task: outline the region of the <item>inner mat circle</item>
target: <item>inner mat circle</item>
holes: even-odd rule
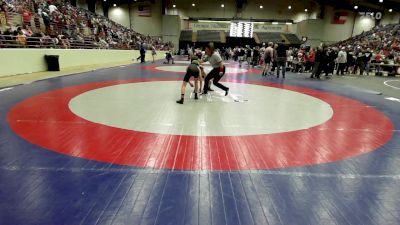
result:
[[[231,96],[225,96],[221,93],[216,92],[210,97],[197,100],[189,99],[191,89],[188,85],[186,101],[184,105],[176,104],[175,101],[179,96],[181,81],[156,81],[124,84],[105,87],[88,91],[73,98],[69,103],[70,110],[77,115],[89,121],[113,127],[144,132],[165,134],[199,136],[236,136],[279,133],[307,129],[322,124],[332,117],[333,111],[329,104],[317,98],[297,92],[278,88],[242,83],[225,83],[230,89]],[[240,98],[248,101],[233,101],[232,99]],[[241,94],[239,98],[235,93]]]
[[[155,67],[155,69],[161,71],[172,72],[185,73],[187,69],[187,66],[173,65],[171,66],[159,66]],[[226,67],[226,71],[225,72],[229,74],[245,73],[249,71],[248,70],[244,68],[228,67]],[[209,65],[205,65],[203,66],[205,71],[208,72],[212,70],[212,67]]]
[[[188,60],[186,61],[176,61],[175,59],[174,63],[177,64],[189,64],[192,62]],[[203,62],[202,65],[209,65],[211,64],[207,61],[208,62]],[[224,65],[228,65],[231,63],[227,62],[223,62]]]

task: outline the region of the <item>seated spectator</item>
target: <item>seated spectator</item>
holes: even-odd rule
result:
[[[29,37],[27,39],[27,44],[29,47],[30,48],[40,48],[41,46],[41,42],[40,38],[42,37],[41,34],[42,33],[34,33]]]
[[[394,55],[392,54],[391,53],[385,61],[385,64],[394,65],[395,63]]]
[[[41,36],[40,40],[41,46],[46,48],[52,45],[53,43],[52,38],[50,36],[46,35],[43,32],[40,34]]]
[[[54,0],[48,1],[42,0],[26,1],[0,0],[0,10],[5,11],[9,10],[19,12],[23,19],[24,25],[30,25],[34,16],[35,20],[35,28],[39,28],[39,18],[42,17],[46,30],[46,34],[52,36],[54,47],[67,45],[78,38],[80,42],[85,38],[91,38],[100,37],[103,47],[107,45],[119,48],[130,48],[139,42],[146,44],[160,43],[149,36],[142,35],[134,31],[124,27],[102,16],[94,14],[84,9],[74,7],[67,1],[58,1]],[[22,31],[27,38],[34,33],[25,27]],[[56,39],[59,34],[68,36],[68,41],[63,41]],[[72,37],[72,31],[77,31],[79,36]],[[162,45],[156,45],[158,49]],[[14,37],[12,41],[16,40]]]
[[[5,39],[3,35],[1,29],[0,31],[0,48],[4,48]]]
[[[109,48],[109,44],[104,40],[106,39],[99,38],[99,39],[98,43],[101,49],[108,49]]]
[[[58,8],[49,1],[48,2],[49,7],[48,5],[50,15],[54,14],[52,13],[59,10],[58,9]]]
[[[14,41],[12,37],[13,34],[11,29],[9,26],[3,34],[4,36],[4,47],[9,48],[14,46],[10,46],[14,43]]]
[[[26,47],[27,43],[27,41],[26,37],[23,33],[22,30],[19,30],[16,37],[16,43],[21,47]]]
[[[28,37],[32,36],[33,33],[30,26],[23,25],[22,31],[24,35]]]
[[[0,1],[0,12],[6,12],[7,10],[7,5],[5,1],[1,0]]]

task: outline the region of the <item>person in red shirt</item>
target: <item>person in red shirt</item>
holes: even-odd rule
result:
[[[308,55],[308,69],[306,70],[312,71],[314,67],[315,61],[315,53],[314,49],[311,49]]]
[[[380,63],[382,60],[382,56],[381,52],[377,51],[376,55],[375,56],[375,61],[376,63]]]
[[[384,48],[383,52],[385,57],[388,57],[390,54],[390,49]]]
[[[23,23],[27,25],[30,25],[32,17],[32,13],[27,9],[24,9],[22,15],[23,19]]]
[[[392,49],[395,50],[400,51],[400,44],[398,40],[394,40],[393,44],[392,45]]]

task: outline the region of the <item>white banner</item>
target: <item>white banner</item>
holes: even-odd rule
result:
[[[229,31],[230,27],[230,23],[222,23],[214,22],[216,23],[208,22],[190,22],[189,25],[189,29],[192,29],[193,31],[202,30],[218,30]]]
[[[278,25],[270,24],[254,24],[254,31],[257,32],[282,32],[286,33],[289,32],[289,26],[293,26],[291,25],[283,25],[276,24]]]
[[[290,33],[294,33],[295,29],[293,24],[265,24],[255,23],[254,26],[254,32],[273,32]],[[230,23],[212,22],[189,22],[189,29],[194,31],[203,30],[218,30],[228,32],[230,31]]]

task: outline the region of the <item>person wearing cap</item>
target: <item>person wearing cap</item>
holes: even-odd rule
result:
[[[221,89],[225,91],[225,96],[227,96],[229,91],[229,88],[219,83],[220,79],[222,78],[225,73],[225,67],[222,61],[221,57],[215,50],[213,43],[209,43],[205,50],[206,56],[205,61],[209,61],[209,62],[213,68],[207,75],[204,81],[203,94],[208,94],[206,93],[210,90],[209,86],[209,82],[212,78],[213,80],[213,84]]]
[[[199,99],[198,98],[198,90],[199,86],[198,81],[200,73],[201,69],[200,71],[199,65],[200,67],[200,62],[196,59],[195,58],[187,68],[187,71],[183,80],[183,82],[181,88],[181,96],[180,100],[175,101],[179,104],[183,104],[184,102],[184,97],[186,89],[186,86],[192,76],[194,77],[195,83],[194,82],[195,89],[194,94],[195,92],[195,100]]]

